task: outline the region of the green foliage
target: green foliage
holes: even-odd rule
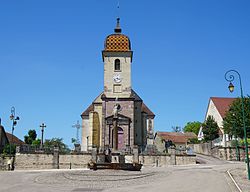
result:
[[[59,147],[59,151],[62,153],[69,153],[70,151],[70,150],[66,144],[64,142],[63,144],[63,139],[61,138],[51,138],[53,139],[49,139],[45,140],[44,144],[44,148],[48,148],[53,149],[55,147]]]
[[[241,145],[240,141],[236,140],[231,140],[231,145],[232,147],[241,146]]]
[[[172,126],[172,131],[175,132],[181,132],[182,130],[183,129],[179,126]]]
[[[15,154],[16,152],[16,145],[14,144],[7,144],[4,146],[3,153],[4,154]]]
[[[244,137],[243,120],[242,106],[242,102],[241,98],[238,98],[232,103],[229,109],[226,113],[225,117],[223,120],[223,124],[224,132],[230,135],[233,135],[237,137],[242,138]],[[245,123],[246,123],[247,135],[249,138],[250,134],[250,99],[248,98],[244,98],[243,103],[244,103]]]
[[[24,136],[24,140],[26,144],[30,144],[31,145],[34,140],[36,140],[37,135],[35,130],[29,130],[28,133],[29,134]]]
[[[243,139],[242,138],[239,142],[239,146],[245,146],[245,140]],[[247,140],[248,146],[250,143],[250,138],[248,138]]]
[[[199,132],[199,128],[200,129],[202,123],[197,121],[193,121],[195,122],[188,122],[185,126],[183,130],[185,131],[183,132],[192,132],[196,134],[197,136]]]
[[[203,129],[201,130],[203,130],[204,138],[205,141],[211,141],[219,137],[219,128],[217,123],[214,119],[212,115],[211,117],[210,114],[207,119],[202,125]]]
[[[39,139],[35,139],[37,140],[33,140],[32,145],[31,143],[32,146],[39,147],[41,144],[41,140]]]

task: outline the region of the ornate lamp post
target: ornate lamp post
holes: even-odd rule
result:
[[[40,126],[41,128],[41,134],[42,132],[41,137],[41,142],[40,147],[42,150],[43,146],[43,138],[44,132],[44,128],[46,128],[46,126],[43,122]]]
[[[12,107],[11,110],[10,120],[12,121],[12,130],[11,135],[12,133],[11,137],[10,150],[10,155],[11,153],[11,146],[13,143],[13,134],[16,124],[17,126],[17,121],[21,119],[17,116],[15,116],[15,107]]]
[[[248,180],[250,180],[250,173],[249,164],[248,147],[247,136],[246,123],[245,119],[244,102],[243,91],[242,86],[241,77],[239,72],[235,70],[230,70],[225,73],[225,77],[226,81],[230,82],[228,87],[230,92],[233,92],[234,90],[234,85],[231,83],[233,82],[235,78],[234,74],[237,74],[239,79],[240,85],[241,96],[242,110],[243,127],[244,131],[245,148],[246,158],[247,168],[248,176]]]

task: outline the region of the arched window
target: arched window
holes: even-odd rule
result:
[[[121,70],[120,64],[120,60],[118,59],[116,59],[114,64],[115,64],[114,68],[116,72],[117,71]]]

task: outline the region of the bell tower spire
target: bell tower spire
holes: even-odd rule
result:
[[[121,27],[120,26],[120,19],[118,16],[117,21],[116,28],[114,30],[115,33],[121,33],[122,31]]]

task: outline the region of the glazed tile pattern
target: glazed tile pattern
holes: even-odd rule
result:
[[[105,45],[105,51],[131,51],[130,42],[129,38],[126,36],[122,34],[115,34],[111,35],[106,38]]]

